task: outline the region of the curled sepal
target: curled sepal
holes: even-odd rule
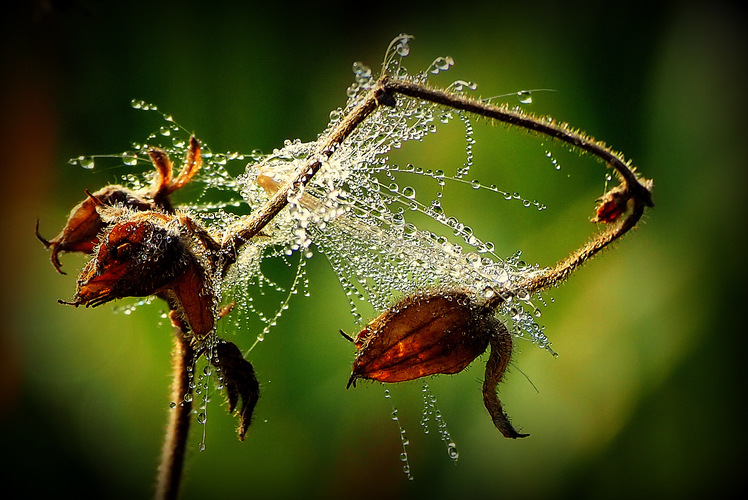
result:
[[[502,380],[511,356],[512,348],[512,338],[505,325],[494,318],[495,327],[489,339],[491,350],[486,366],[483,388],[483,401],[496,427],[506,438],[520,438],[529,436],[529,434],[523,434],[514,429],[502,406],[497,394],[497,386]]]
[[[74,252],[91,253],[98,242],[98,236],[105,225],[98,213],[97,207],[104,205],[120,205],[139,210],[148,210],[154,208],[152,201],[119,185],[109,185],[94,193],[87,192],[88,197],[73,208],[63,229],[54,238],[47,240],[39,234],[38,220],[35,235],[50,251],[50,257],[51,263],[60,274],[65,274],[61,269],[59,257],[60,252]]]
[[[435,374],[454,374],[462,370],[486,349],[493,324],[492,312],[476,303],[470,293],[460,290],[446,291],[423,291],[403,298],[367,325],[354,340],[358,349],[347,387],[353,386],[358,378],[389,382],[400,382]]]
[[[214,348],[214,354],[211,359],[211,363],[220,371],[219,376],[225,389],[229,407],[228,408],[229,413],[234,413],[238,402],[241,401],[241,407],[238,412],[239,424],[237,432],[240,441],[244,439],[252,419],[254,409],[259,399],[259,385],[254,372],[253,366],[242,355],[239,349],[233,343],[220,339]]]

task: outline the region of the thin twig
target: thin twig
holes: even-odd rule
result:
[[[190,378],[188,368],[194,364],[194,350],[188,337],[183,328],[176,326],[174,334],[174,348],[172,354],[172,401],[176,403],[175,407],[171,409],[161,456],[161,462],[158,469],[157,486],[155,498],[159,500],[172,500],[177,498],[182,477],[185,453],[191,417],[192,401],[184,395],[192,393],[189,386]]]
[[[536,117],[517,108],[510,108],[505,105],[497,105],[437,89],[430,88],[420,84],[398,79],[391,79],[384,77],[380,83],[386,92],[393,92],[462,110],[532,131],[567,143],[591,154],[601,159],[615,169],[618,173],[632,188],[639,183],[634,171],[619,153],[613,151],[603,143],[569,127],[568,125],[551,120]],[[651,205],[651,197],[647,189],[640,185],[642,197],[648,199]]]
[[[632,210],[621,223],[612,225],[603,233],[592,239],[545,273],[520,283],[509,290],[510,294],[522,289],[531,293],[558,283],[564,279],[574,270],[594,255],[634,227],[642,215],[645,207],[652,205],[649,183],[638,178],[633,167],[621,155],[595,139],[562,123],[534,116],[521,110],[497,105],[416,83],[384,76],[355,109],[322,140],[310,161],[298,172],[296,177],[283,185],[263,207],[251,215],[240,230],[227,236],[222,245],[222,260],[224,273],[236,259],[240,247],[265,227],[287,205],[289,193],[308,183],[321,166],[360,123],[364,121],[379,105],[395,105],[393,94],[400,94],[465,111],[553,138],[571,145],[600,159],[616,171],[629,198],[633,200]]]

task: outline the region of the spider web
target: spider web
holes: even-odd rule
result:
[[[477,294],[490,294],[541,270],[536,266],[526,266],[516,255],[504,260],[495,254],[493,243],[479,238],[471,228],[444,212],[439,197],[429,201],[421,201],[407,179],[413,175],[429,178],[442,192],[447,184],[461,183],[489,190],[508,200],[520,200],[524,205],[544,209],[543,205],[465,178],[472,164],[472,128],[468,115],[428,102],[398,95],[395,107],[381,106],[351,134],[322,166],[309,184],[289,197],[289,205],[273,222],[272,243],[283,245],[287,254],[298,251],[309,257],[315,247],[326,256],[336,273],[350,304],[352,316],[358,325],[365,323],[367,314],[362,314],[360,307],[365,304],[368,314],[386,309],[400,296],[428,287],[463,288]],[[424,170],[410,165],[400,167],[390,161],[389,153],[410,141],[422,141],[456,118],[463,122],[466,132],[466,160],[451,175],[439,170]],[[267,201],[269,195],[257,187],[259,176],[271,177],[278,184],[287,182],[300,170],[317,146],[316,142],[304,143],[288,140],[284,147],[258,163],[248,165],[246,173],[237,180],[249,205],[256,207]],[[507,301],[499,311],[512,326],[515,334],[550,350],[550,343],[534,319],[537,309],[528,295]],[[390,45],[384,57],[383,72],[395,77],[425,84],[429,76],[448,70],[452,63],[451,58],[439,57],[423,72],[410,74],[401,61],[409,52],[410,36],[400,35]],[[353,64],[355,81],[347,90],[348,100],[345,107],[332,111],[329,125],[322,136],[358,105],[377,81],[370,68],[358,62]],[[428,217],[440,230],[421,229],[410,220],[416,214]],[[454,92],[474,91],[476,84],[457,80],[448,89]]]

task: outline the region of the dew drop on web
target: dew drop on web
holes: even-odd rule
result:
[[[85,169],[90,170],[94,169],[95,165],[95,161],[94,158],[90,157],[79,157],[77,160],[77,164],[81,167]]]
[[[399,418],[397,409],[392,401],[389,389],[385,389],[384,394],[385,398],[391,403],[391,419],[397,424],[401,443],[402,450],[399,456],[399,460],[403,463],[402,469],[408,480],[412,480],[414,479],[409,461],[408,448],[410,442],[405,430]]]
[[[525,104],[531,104],[533,100],[532,93],[531,91],[519,91],[518,93],[517,91],[517,96],[520,103]]]
[[[422,387],[423,403],[423,408],[421,422],[422,429],[425,434],[429,434],[432,423],[436,426],[436,430],[439,437],[446,446],[447,455],[451,460],[456,461],[459,457],[459,453],[456,445],[452,439],[447,427],[446,421],[437,406],[437,401],[427,382],[423,381]]]

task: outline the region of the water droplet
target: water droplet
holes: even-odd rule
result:
[[[457,80],[451,84],[451,89],[455,92],[460,93],[465,91],[465,89],[473,90],[477,90],[477,83],[461,80]]]
[[[477,180],[473,180],[471,183],[471,184],[474,189],[478,189],[481,187],[481,183]]]
[[[362,63],[357,61],[353,63],[352,68],[353,72],[358,83],[361,84],[371,79],[372,75],[372,72],[370,68]]]
[[[77,162],[79,166],[83,167],[82,168],[90,170],[94,168],[95,164],[94,159],[91,157],[79,157]]]
[[[531,91],[521,91],[516,93],[520,103],[525,104],[531,104],[532,102],[532,95]]]
[[[129,166],[133,166],[137,164],[138,159],[137,155],[132,154],[128,153],[123,153],[122,156],[122,160],[125,165]]]
[[[400,38],[397,43],[395,47],[395,51],[399,56],[404,57],[408,56],[410,52],[409,41],[411,37],[405,35]]]
[[[451,460],[457,460],[459,457],[459,453],[457,449],[456,444],[453,442],[449,442],[447,446],[447,451],[448,455]]]
[[[454,63],[454,60],[450,57],[438,57],[431,65],[428,71],[433,74],[438,74],[439,72],[448,70]]]
[[[205,424],[205,423],[207,420],[207,416],[205,412],[199,412],[196,418],[197,423],[200,424]]]
[[[416,193],[415,189],[413,187],[409,186],[405,186],[402,190],[402,194],[407,198],[412,199],[415,197]]]

